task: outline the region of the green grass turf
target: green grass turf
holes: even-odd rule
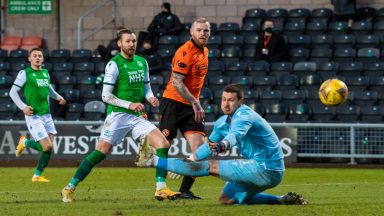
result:
[[[192,191],[205,199],[197,201],[186,200],[166,201],[160,202],[152,198],[154,193],[154,169],[148,168],[95,168],[85,181],[80,183],[75,193],[75,203],[62,203],[59,194],[61,189],[68,183],[76,168],[48,168],[44,174],[50,179],[51,183],[32,183],[31,179],[33,172],[33,168],[0,168],[0,215],[135,215],[218,215],[222,216],[229,215],[352,215],[384,215],[384,171],[379,169],[357,169],[347,168],[343,169],[323,168],[288,168],[284,179],[281,184],[267,192],[274,194],[284,194],[290,191],[301,193],[310,203],[305,206],[258,205],[224,206],[219,204],[217,198],[224,184],[221,180],[213,177],[204,177],[197,179]],[[168,180],[168,185],[177,190],[182,180]]]

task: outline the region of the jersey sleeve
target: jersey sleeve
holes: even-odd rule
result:
[[[104,85],[110,85],[114,86],[115,84],[119,73],[117,65],[114,61],[109,61],[105,69],[105,74],[103,82]]]
[[[20,70],[14,82],[14,85],[20,88],[23,88],[24,84],[25,86],[26,80],[26,74],[25,70],[21,70],[21,72]]]
[[[229,133],[222,139],[228,141],[229,145],[229,147],[231,147],[235,146],[240,139],[247,134],[248,131],[251,127],[253,123],[251,118],[247,115],[243,113],[239,112],[233,116],[231,126]]]
[[[222,127],[223,127],[222,119],[220,119],[216,121],[213,127],[213,129],[209,137],[209,141],[218,143],[221,142],[224,137],[224,134],[222,133],[223,129]]]
[[[184,49],[178,49],[175,54],[174,57],[172,65],[172,71],[175,72],[183,74],[187,74],[190,70],[192,63],[190,54]]]

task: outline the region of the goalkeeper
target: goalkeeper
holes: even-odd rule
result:
[[[277,136],[270,125],[257,113],[247,106],[242,104],[244,93],[242,87],[237,84],[230,84],[224,88],[222,96],[221,109],[225,115],[221,117],[215,122],[213,130],[209,138],[209,143],[199,147],[193,156],[195,160],[202,160],[212,155],[220,154],[233,147],[237,146],[244,159],[232,160],[215,160],[196,162],[173,158],[166,159],[155,156],[149,160],[156,167],[168,170],[175,173],[188,176],[204,176],[213,175],[227,182],[219,198],[220,203],[227,204],[307,204],[302,196],[291,192],[283,196],[279,196],[263,193],[266,189],[272,188],[278,185],[282,180],[284,173],[284,165],[282,149]]]

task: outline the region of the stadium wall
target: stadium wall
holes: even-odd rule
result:
[[[7,14],[7,6],[5,9],[5,35],[26,36],[38,35],[46,39],[47,47],[50,50],[59,48],[76,49],[77,34],[76,27],[78,18],[92,7],[106,0],[53,0],[53,13],[50,15],[31,15]],[[172,11],[179,16],[182,22],[190,22],[196,17],[205,16],[212,22],[219,24],[225,22],[234,22],[241,23],[246,10],[252,8],[261,8],[265,9],[278,8],[292,9],[301,7],[311,9],[324,7],[333,9],[330,0],[193,0],[166,0],[172,4]],[[116,26],[125,26],[131,28],[137,33],[146,29],[154,16],[160,11],[160,6],[163,0],[145,0],[141,1],[133,0],[116,0],[117,6],[117,11]],[[107,5],[99,9],[93,14],[84,19],[84,35],[106,22],[111,18],[111,6]],[[115,26],[111,23],[95,35],[89,38],[84,44],[83,48],[94,50],[100,44],[107,44],[113,36]],[[378,8],[384,7],[384,2],[381,0],[366,0],[364,1],[357,1],[358,7],[362,7],[366,6]],[[60,38],[59,29],[62,29],[62,38]],[[63,11],[59,18],[59,10]],[[6,7],[8,1],[4,0]]]

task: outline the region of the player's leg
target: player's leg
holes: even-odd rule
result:
[[[69,183],[64,188],[61,193],[63,202],[72,202],[73,200],[72,195],[77,185],[86,178],[93,168],[95,166],[106,158],[106,156],[111,150],[113,146],[119,144],[123,139],[128,132],[132,129],[132,120],[133,116],[128,114],[120,113],[113,113],[108,115],[104,123],[99,140],[99,142],[94,151],[87,156],[80,164],[74,175]]]
[[[201,197],[197,196],[192,192],[191,193],[191,188],[196,178],[194,177],[188,176],[184,176],[183,179],[182,183],[180,187],[179,192],[181,192],[181,198],[186,199],[201,199]],[[192,155],[194,155],[194,154],[199,147],[205,142],[204,133],[200,132],[195,133],[195,132],[188,132],[184,134],[184,135],[191,149]],[[194,157],[190,157],[190,159],[194,160]]]
[[[156,156],[162,158],[167,158],[170,145],[168,141],[156,126],[155,126],[150,122],[138,117],[138,122],[132,130],[132,135],[134,139],[145,136],[149,144],[154,148],[156,152]],[[168,199],[174,199],[179,197],[180,193],[173,191],[167,187],[165,179],[167,174],[167,170],[156,168],[156,187],[155,198],[159,200]],[[139,160],[138,163],[142,163]]]

